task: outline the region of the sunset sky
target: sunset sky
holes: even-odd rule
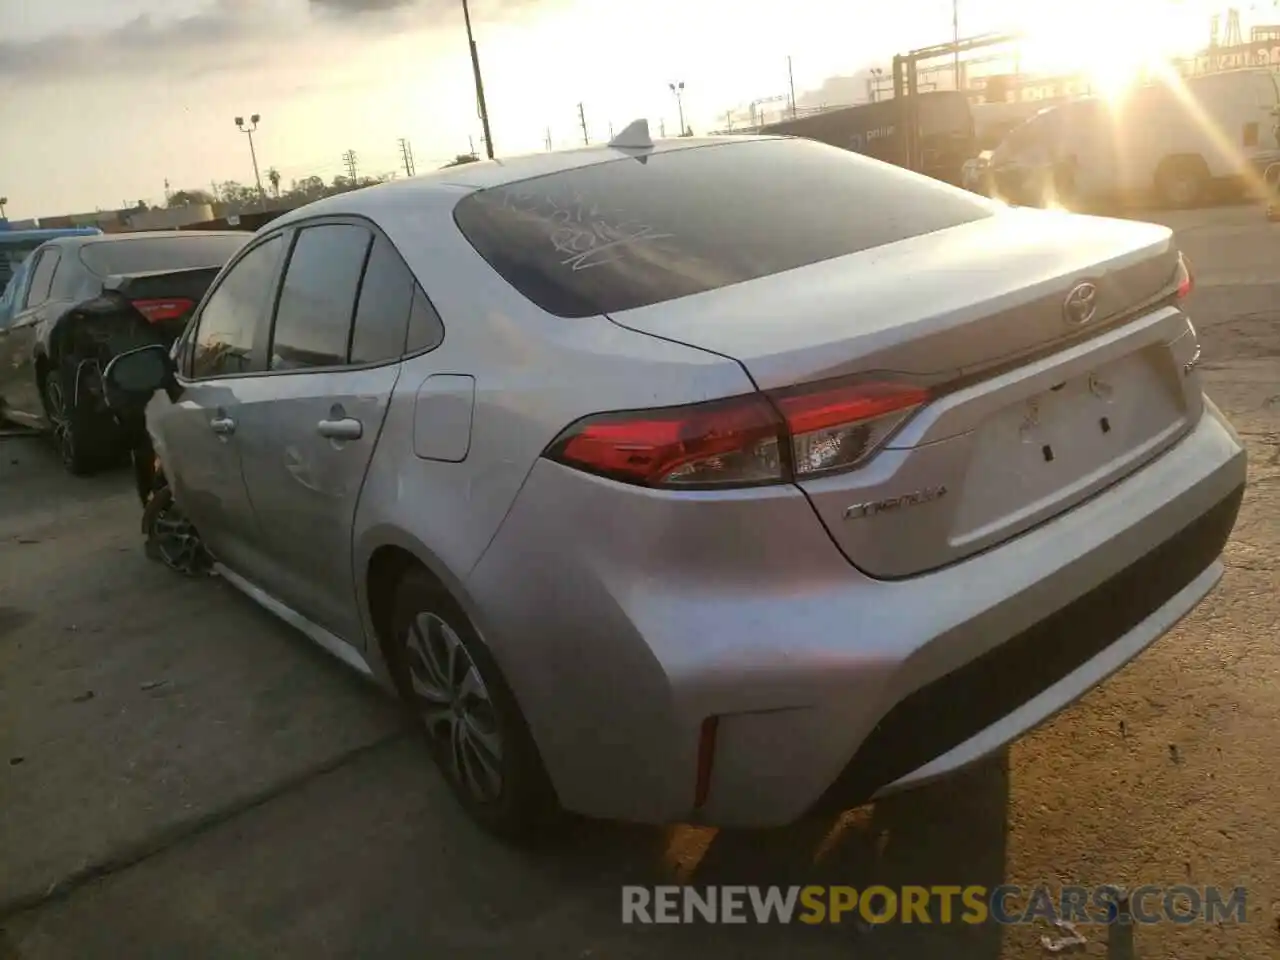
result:
[[[261,168],[277,167],[285,182],[314,173],[329,179],[342,172],[342,152],[355,149],[361,173],[381,173],[399,167],[397,137],[409,137],[421,173],[481,143],[459,0],[0,0],[0,147],[0,189],[12,218],[109,208],[140,199],[162,203],[166,177],[174,189],[254,179],[246,139],[233,125],[235,115],[262,114],[256,141]],[[581,143],[576,104],[583,102],[593,140],[641,115],[676,130],[676,104],[667,83],[684,80],[686,114],[697,132],[722,125],[725,110],[787,91],[786,57],[792,55],[797,93],[818,88],[826,78],[888,63],[894,53],[951,38],[951,0],[476,0],[472,7],[497,151],[508,154],[543,149],[548,126],[556,147]],[[1042,38],[1033,55],[1054,66],[1131,55],[1135,44],[1160,47],[1204,45],[1210,11],[1228,6],[1202,0],[1078,0],[1065,15],[1051,0],[960,0],[961,33],[1029,27]],[[1246,23],[1280,21],[1269,0],[1242,9]],[[1124,23],[1109,19],[1118,8],[1127,11]]]

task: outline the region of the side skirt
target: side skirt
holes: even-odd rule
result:
[[[220,563],[214,563],[213,571],[266,610],[302,633],[327,652],[366,678],[374,679],[373,672],[364,658],[355,648],[327,630],[312,622]]]

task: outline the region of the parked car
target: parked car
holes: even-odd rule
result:
[[[1234,431],[1201,391],[1198,338],[1182,308],[1192,279],[1167,227],[1012,208],[859,155],[794,137],[649,140],[634,124],[614,146],[465,165],[322,200],[273,220],[222,272],[173,351],[150,347],[118,357],[106,373],[112,390],[148,403],[146,424],[175,499],[227,580],[412,705],[448,784],[481,824],[517,837],[558,807],[601,818],[766,827],[922,783],[988,755],[1085,693],[1156,640],[1215,587],[1246,479],[1245,454]]]
[[[118,425],[102,398],[101,371],[115,354],[143,344],[171,344],[220,267],[252,236],[244,232],[66,235],[43,243],[30,256],[25,273],[13,291],[11,320],[0,332],[0,417],[19,425],[50,430],[68,471],[84,474],[123,453]]]
[[[25,261],[31,252],[48,240],[64,236],[93,236],[102,234],[101,229],[95,227],[12,229],[0,220],[0,295],[5,292],[12,277],[21,263]]]
[[[1084,207],[1155,202],[1167,207],[1193,207],[1209,199],[1217,188],[1247,186],[1256,179],[1256,160],[1277,150],[1277,112],[1280,102],[1276,79],[1268,69],[1237,70],[1144,85],[1111,98],[1081,97],[1046,109],[1011,131],[993,153],[990,165],[993,193],[1024,204],[1041,205],[1057,201]]]

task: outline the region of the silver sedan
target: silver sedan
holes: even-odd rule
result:
[[[1007,207],[864,157],[788,137],[649,141],[642,125],[611,146],[467,165],[322,200],[272,222],[221,272],[171,356],[147,348],[114,361],[112,388],[150,397],[148,427],[176,499],[225,578],[412,706],[445,778],[478,821],[507,836],[528,831],[560,808],[606,818],[763,826],[848,806],[937,777],[987,756],[1085,693],[1161,636],[1214,588],[1245,485],[1245,456],[1233,430],[1200,390],[1198,337],[1182,307],[1193,281],[1168,229],[1158,226]]]

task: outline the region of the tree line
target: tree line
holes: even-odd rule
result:
[[[230,213],[260,206],[264,200],[270,205],[296,206],[329,196],[384,182],[395,177],[395,173],[385,173],[374,176],[360,176],[355,179],[342,175],[335,176],[328,184],[322,177],[314,175],[292,180],[287,188],[283,187],[280,172],[270,167],[265,174],[264,197],[260,197],[257,187],[230,180],[211,185],[212,189],[181,189],[169,194],[166,205],[171,208],[203,204],[222,207]],[[478,157],[473,154],[461,154],[444,166],[449,167],[478,161]]]

